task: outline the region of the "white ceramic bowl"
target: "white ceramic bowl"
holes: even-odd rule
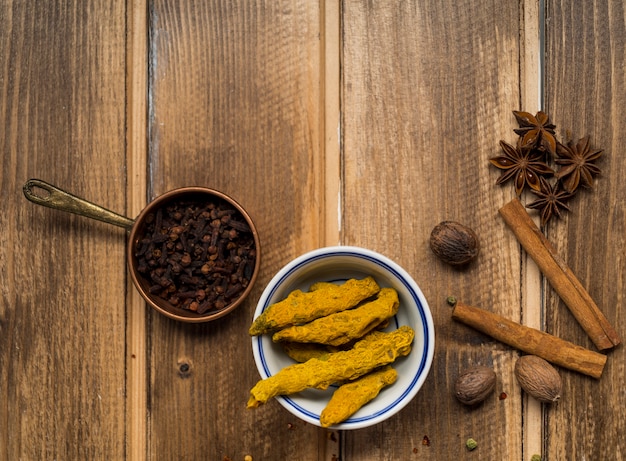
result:
[[[257,306],[254,317],[258,317],[268,306],[283,299],[294,289],[308,291],[311,284],[320,281],[342,283],[351,278],[359,279],[371,275],[381,287],[392,287],[398,292],[400,304],[399,310],[387,330],[394,330],[403,325],[410,325],[416,331],[411,353],[406,357],[399,358],[392,365],[398,372],[398,378],[395,383],[383,389],[378,396],[345,421],[333,428],[342,430],[363,428],[379,423],[395,414],[410,402],[422,386],[430,370],[434,352],[434,326],[428,304],[417,284],[403,268],[383,255],[363,248],[347,246],[336,246],[314,250],[295,259],[282,268],[273,278],[263,292]],[[293,395],[276,397],[280,404],[296,416],[309,423],[320,426],[319,416],[336,388],[332,386],[325,391],[309,389]],[[295,362],[285,354],[280,345],[273,343],[270,334],[252,337],[252,343],[254,358],[261,377],[266,378]]]

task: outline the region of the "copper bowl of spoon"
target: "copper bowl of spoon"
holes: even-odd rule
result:
[[[37,179],[29,179],[23,187],[24,196],[33,203],[97,220],[125,228],[128,234],[126,257],[130,274],[136,288],[147,303],[156,311],[172,319],[189,323],[197,323],[211,321],[230,313],[248,297],[257,278],[260,266],[260,239],[252,218],[239,203],[224,193],[206,187],[182,187],[162,194],[148,204],[135,220],[123,216],[62,190],[55,186]]]

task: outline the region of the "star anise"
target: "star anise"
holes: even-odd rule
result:
[[[513,111],[520,127],[514,130],[522,139],[522,147],[527,148],[536,149],[549,154],[553,157],[555,156],[557,143],[555,136],[555,125],[549,122],[549,116],[545,113],[540,111],[534,116],[530,113],[522,111]]]
[[[553,187],[543,176],[540,180],[541,187],[539,191],[530,191],[540,198],[526,205],[527,208],[540,210],[541,220],[541,225],[545,226],[552,217],[556,216],[561,219],[561,209],[571,211],[565,202],[575,194],[563,189],[560,181],[557,181]]]
[[[577,143],[569,142],[567,146],[560,143],[557,146],[557,153],[559,157],[555,161],[560,167],[556,177],[562,180],[564,188],[570,192],[574,192],[580,184],[589,188],[593,188],[593,177],[599,174],[600,170],[594,163],[602,154],[603,150],[591,150],[589,143],[589,135],[580,139]]]
[[[546,163],[542,161],[542,155],[531,149],[526,149],[521,146],[521,137],[516,148],[504,141],[500,141],[500,145],[504,153],[504,155],[489,159],[491,164],[504,171],[495,184],[501,184],[514,177],[515,188],[517,196],[520,196],[526,184],[531,188],[538,191],[541,189],[540,176],[550,176],[555,173]]]

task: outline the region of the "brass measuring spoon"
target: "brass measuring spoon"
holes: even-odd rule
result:
[[[23,187],[24,196],[30,201],[36,204],[86,217],[124,228],[129,232],[129,242],[127,248],[127,263],[130,269],[130,274],[134,284],[146,302],[154,309],[170,318],[185,322],[204,322],[221,317],[228,313],[241,304],[251,291],[260,269],[260,241],[258,233],[252,219],[239,203],[229,196],[223,193],[212,189],[201,187],[185,187],[169,191],[161,195],[147,205],[135,220],[126,217],[76,196],[42,180],[36,179],[29,179]],[[188,199],[199,201],[223,200],[237,210],[246,221],[253,235],[256,251],[256,257],[254,269],[248,285],[239,297],[222,309],[215,311],[210,311],[201,315],[175,306],[165,300],[150,293],[149,289],[151,284],[137,269],[138,263],[134,253],[134,249],[145,228],[145,217],[169,203],[181,200]]]
[[[26,198],[36,204],[82,216],[97,220],[124,228],[129,231],[133,228],[135,221],[105,208],[80,198],[44,181],[37,179],[30,179],[23,185],[23,191]]]

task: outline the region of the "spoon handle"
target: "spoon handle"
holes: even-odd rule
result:
[[[130,231],[135,221],[73,195],[39,179],[30,179],[23,185],[23,190],[25,197],[33,203],[55,209],[68,212],[125,228]]]

